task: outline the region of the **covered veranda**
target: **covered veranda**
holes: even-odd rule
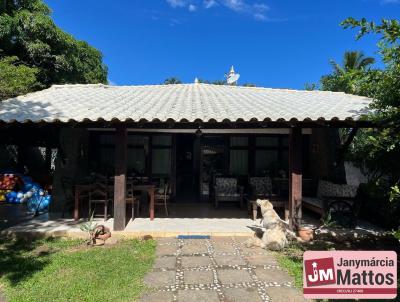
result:
[[[261,173],[257,169],[257,154],[267,153],[272,147],[258,148],[256,142],[258,137],[275,137],[279,146],[286,144],[282,152],[275,153],[278,159],[287,159],[286,181],[287,187],[285,195],[290,226],[297,228],[302,222],[303,177],[305,166],[304,156],[314,148],[323,148],[324,142],[308,142],[306,149],[304,143],[312,133],[320,133],[341,128],[354,129],[372,126],[366,121],[359,119],[367,110],[370,99],[337,93],[296,91],[197,84],[188,85],[112,87],[101,85],[69,85],[54,87],[28,96],[5,101],[0,105],[1,133],[6,145],[18,145],[20,162],[24,163],[24,149],[28,146],[44,146],[47,151],[45,158],[50,171],[52,149],[57,149],[60,160],[69,158],[67,148],[63,148],[62,132],[67,130],[89,133],[105,133],[113,138],[113,165],[112,185],[113,189],[112,220],[113,230],[120,231],[130,227],[128,223],[130,219],[127,209],[127,186],[132,176],[129,170],[130,162],[136,162],[129,137],[137,135],[147,137],[150,141],[156,137],[165,136],[170,137],[171,143],[156,145],[144,160],[154,162],[153,156],[164,157],[153,150],[169,149],[170,154],[168,175],[173,199],[179,199],[179,176],[189,174],[192,178],[192,182],[197,184],[191,194],[198,203],[174,204],[176,208],[186,209],[187,216],[196,215],[200,209],[210,209],[204,216],[219,215],[218,209],[211,209],[209,204],[200,203],[203,197],[203,175],[209,167],[203,165],[203,148],[210,137],[225,137],[226,144],[222,151],[230,161],[225,163],[224,175],[244,178]],[[178,154],[188,143],[181,137],[190,137],[191,159],[192,167],[189,172],[178,168]],[[156,221],[149,222],[156,217],[152,189],[149,189],[148,219],[143,212],[131,226],[139,228],[139,222],[156,225]],[[247,224],[251,223],[245,210],[234,209],[230,212],[229,207],[219,219],[227,219],[230,224],[238,224],[233,219],[238,219]],[[232,171],[243,169],[231,163],[242,158],[237,154],[247,154],[246,172],[235,175]],[[90,161],[92,154],[89,150],[94,145],[87,136],[88,154],[83,154],[82,160]],[[232,145],[234,138],[246,138],[247,146]],[[176,228],[180,225],[179,219],[186,219],[176,211],[169,219],[176,219]],[[151,164],[145,168],[151,180],[156,172]],[[352,130],[341,148],[345,148],[356,132]],[[194,224],[213,224],[203,216]],[[73,209],[75,217],[79,208],[75,202]],[[86,153],[86,149],[78,147],[79,152]]]

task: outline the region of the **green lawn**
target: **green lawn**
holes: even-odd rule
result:
[[[134,301],[145,288],[142,281],[143,276],[151,267],[154,258],[155,242],[151,240],[147,241],[130,240],[103,247],[88,247],[81,241],[54,239],[43,239],[34,241],[0,240],[0,287],[9,302],[39,301]]]
[[[304,252],[300,245],[296,244],[292,244],[290,247],[284,250],[283,253],[276,253],[277,259],[280,266],[284,269],[292,276],[295,278],[295,286],[301,290],[303,289],[303,254]]]

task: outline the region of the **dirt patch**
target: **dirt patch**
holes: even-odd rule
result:
[[[32,254],[35,256],[44,257],[42,256],[47,256],[51,254],[59,251],[60,249],[53,248],[49,247],[46,245],[43,245],[39,246],[32,251]]]
[[[64,251],[67,253],[73,253],[83,251],[87,251],[91,249],[92,247],[86,244],[87,243],[82,243],[82,244],[69,248]]]

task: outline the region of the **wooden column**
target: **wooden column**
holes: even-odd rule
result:
[[[175,201],[176,195],[176,181],[177,183],[176,174],[177,174],[176,171],[177,153],[176,155],[177,150],[176,146],[177,140],[176,134],[172,134],[172,146],[171,150],[172,154],[171,161],[171,180],[170,178],[172,197],[172,201]]]
[[[115,138],[115,167],[114,190],[114,231],[121,231],[125,229],[126,223],[126,181],[127,159],[127,133],[126,128],[122,126],[118,126],[116,129]]]
[[[291,228],[295,230],[301,225],[302,211],[302,146],[302,128],[291,128],[289,136],[289,223]]]
[[[50,146],[46,146],[45,153],[45,159],[46,171],[49,173],[51,173],[51,165],[52,157],[51,159],[52,153],[52,148]]]

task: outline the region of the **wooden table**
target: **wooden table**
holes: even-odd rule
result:
[[[156,186],[153,184],[133,184],[133,190],[136,191],[146,191],[148,194],[150,198],[149,207],[149,214],[151,222],[153,219],[154,221],[154,214],[155,194],[155,190]]]
[[[92,186],[91,184],[79,184],[74,186],[74,195],[75,199],[74,204],[74,219],[75,221],[79,220],[80,215],[79,211],[80,207],[80,196],[84,193],[88,193],[90,190]],[[134,190],[141,191],[146,191],[148,194],[150,199],[149,206],[149,212],[150,220],[154,220],[154,214],[155,192],[155,185],[151,184],[134,184],[133,186]]]
[[[289,214],[288,199],[283,197],[277,196],[270,196],[263,199],[267,199],[273,204],[274,208],[284,208],[284,220],[288,222],[289,220]],[[253,197],[247,197],[248,204],[251,208],[252,219],[255,220],[257,219],[258,207],[258,206],[256,202],[259,198]]]

